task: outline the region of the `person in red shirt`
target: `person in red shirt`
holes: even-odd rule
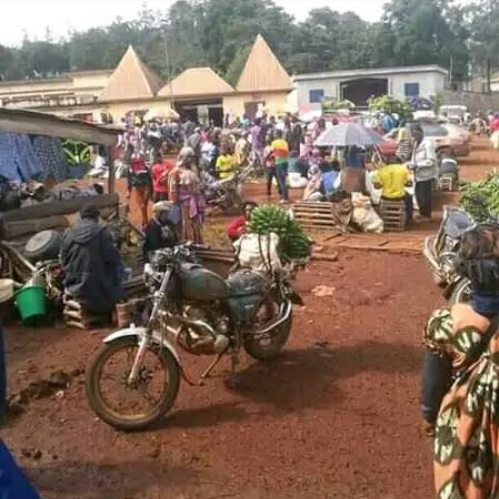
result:
[[[164,201],[168,201],[168,174],[173,169],[174,165],[163,158],[162,153],[157,152],[154,159],[154,163],[151,170],[152,176],[153,198],[153,202],[156,203]]]
[[[492,133],[497,132],[499,132],[499,113],[495,113],[494,116],[493,120],[491,121],[491,125],[490,125]]]
[[[234,242],[239,239],[242,235],[246,233],[246,225],[249,220],[251,216],[252,211],[259,205],[253,201],[249,201],[244,203],[243,207],[243,211],[244,215],[238,217],[232,220],[227,227],[227,233],[230,240]]]

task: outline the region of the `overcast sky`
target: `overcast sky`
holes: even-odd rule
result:
[[[55,36],[64,36],[71,27],[77,30],[83,30],[90,27],[108,24],[118,16],[128,20],[133,19],[144,4],[144,0],[2,0],[5,4],[0,20],[0,44],[7,45],[19,44],[26,32],[30,38],[44,38],[47,26]],[[309,10],[317,7],[328,6],[339,11],[352,10],[368,20],[378,20],[385,0],[274,0],[280,5],[299,19],[303,19]],[[175,0],[147,0],[147,4],[150,8],[166,10]]]

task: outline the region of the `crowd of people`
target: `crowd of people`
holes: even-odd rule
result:
[[[244,117],[223,130],[212,124],[202,127],[189,121],[134,124],[123,136],[124,160],[128,167],[128,184],[130,197],[139,210],[142,228],[148,225],[148,202],[171,202],[172,218],[178,227],[178,237],[190,235],[200,243],[202,239],[202,223],[206,205],[204,198],[205,189],[216,181],[228,179],[244,166],[252,165],[255,173],[265,174],[267,200],[272,201],[275,188],[281,204],[290,201],[290,189],[297,188],[303,189],[303,199],[307,201],[330,200],[337,193],[364,193],[376,207],[382,200],[405,202],[408,226],[412,224],[414,209],[418,208],[420,220],[429,220],[432,216],[432,194],[435,184],[441,175],[450,175],[456,181],[458,177],[458,163],[451,151],[437,154],[434,141],[424,137],[423,129],[416,124],[401,123],[389,113],[380,116],[379,125],[385,133],[398,126],[397,150],[387,154],[374,147],[314,147],[315,140],[329,127],[337,125],[338,121],[333,118],[329,124],[323,116],[311,124],[303,124],[295,115],[287,115],[279,120],[273,117],[262,116],[251,121]],[[182,148],[176,165],[170,160],[172,137],[176,138]]]

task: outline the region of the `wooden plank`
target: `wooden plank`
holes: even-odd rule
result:
[[[4,223],[4,237],[9,240],[17,238],[21,236],[33,234],[45,230],[57,228],[65,229],[69,226],[68,220],[63,215],[58,215],[40,219],[20,221],[8,222]]]
[[[323,242],[326,242],[336,238],[339,238],[345,234],[339,230],[334,234],[330,235],[323,239]]]
[[[79,198],[73,200],[69,200],[46,203],[40,203],[39,205],[22,208],[6,212],[0,214],[0,222],[4,222],[21,221],[36,218],[41,218],[58,215],[65,215],[79,211],[85,205],[91,203],[100,209],[110,207],[114,207],[118,208],[119,202],[119,197],[117,193],[105,194],[98,196],[91,196]]]
[[[299,224],[304,228],[307,227],[322,227],[332,229],[336,229],[337,225],[333,222],[320,221],[309,220]]]
[[[307,214],[301,213],[295,215],[295,221],[299,221],[303,219],[309,220],[307,219],[315,219],[334,220],[331,215],[332,214],[323,214],[311,213]]]

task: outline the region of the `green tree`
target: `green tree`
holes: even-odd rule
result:
[[[492,71],[499,69],[499,38],[497,34],[497,28],[499,25],[499,0],[479,0],[466,10],[466,20],[468,21],[471,38],[470,46],[471,50],[471,56],[474,72],[478,74],[486,77],[488,92],[491,88],[491,77]]]
[[[452,16],[456,16],[457,8],[453,6],[452,0],[393,0],[386,5],[383,18],[384,34],[388,34],[392,44],[392,50],[389,56],[393,64],[404,66],[410,65],[439,64],[447,68],[452,68],[453,76],[457,79],[461,79],[467,76],[469,58],[466,46],[466,39],[461,39],[462,33],[456,33],[456,23],[451,21]]]

